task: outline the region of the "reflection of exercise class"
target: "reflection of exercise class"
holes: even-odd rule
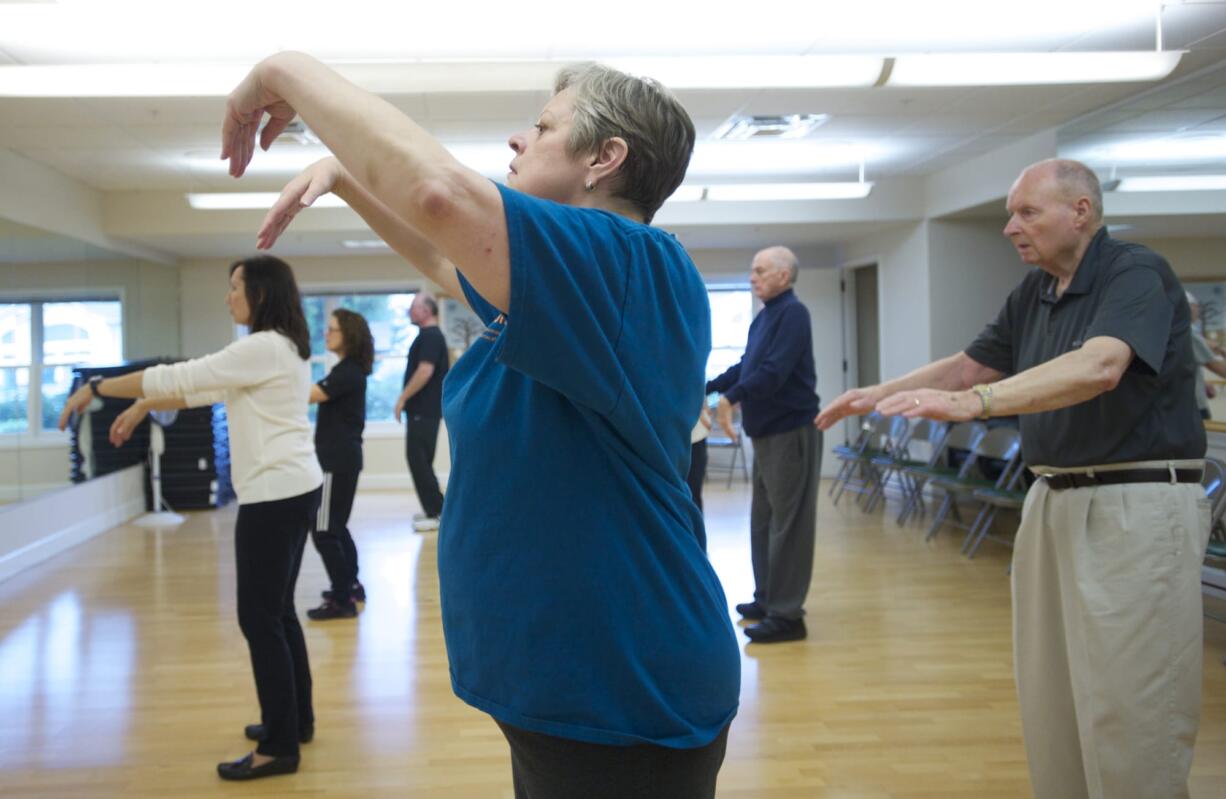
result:
[[[0,575],[0,793],[14,797],[210,797],[237,781],[268,795],[513,799],[931,799],[1216,799],[1226,795],[1226,279],[1221,224],[1226,127],[1224,4],[1127,0],[1031,4],[1002,25],[992,4],[781,5],[731,17],[662,6],[587,16],[549,7],[474,28],[470,14],[374,1],[318,21],[278,1],[234,12],[108,0],[96,4],[0,2]]]

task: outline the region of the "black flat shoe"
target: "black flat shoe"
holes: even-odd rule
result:
[[[758,624],[745,628],[744,631],[753,643],[772,643],[801,640],[807,636],[807,631],[803,619],[787,619],[779,617],[767,617]]]
[[[360,582],[355,582],[351,590],[350,595],[353,600],[357,602],[366,602],[366,595],[364,587]],[[330,590],[325,590],[321,592],[321,598],[325,600],[331,600],[334,596],[334,592]]]
[[[743,618],[751,620],[761,620],[766,618],[767,614],[765,608],[756,601],[746,603],[742,603],[735,606],[736,610]]]
[[[250,740],[259,742],[265,740],[265,728],[263,724],[253,724],[245,726],[244,731],[245,737]],[[305,744],[312,741],[314,732],[313,724],[300,731],[299,743]]]
[[[298,769],[300,759],[299,755],[289,755],[277,757],[266,763],[258,766],[254,765],[253,753],[250,753],[236,761],[219,763],[217,767],[218,774],[222,779],[236,781],[257,779],[265,777],[295,773]]]
[[[357,603],[351,599],[347,602],[338,602],[332,599],[327,599],[317,608],[309,609],[306,614],[310,620],[319,621],[337,619],[348,619],[355,618],[358,614]]]

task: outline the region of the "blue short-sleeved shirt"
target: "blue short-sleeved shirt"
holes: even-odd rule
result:
[[[684,249],[670,235],[611,213],[562,205],[501,188],[507,223],[511,262],[511,305],[504,316],[460,277],[467,297],[488,328],[451,370],[444,388],[444,414],[450,438],[452,465],[438,546],[444,629],[454,690],[461,699],[508,724],[554,736],[612,745],[650,743],[679,748],[709,744],[736,713],[739,691],[739,653],[720,582],[698,543],[696,528],[704,523],[684,481],[690,454],[689,434],[702,398],[705,361],[710,347],[710,317],[704,284]]]

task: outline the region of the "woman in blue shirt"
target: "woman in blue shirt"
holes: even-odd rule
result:
[[[222,145],[233,175],[241,177],[254,151],[256,130],[267,113],[260,142],[266,147],[299,114],[336,156],[314,165],[288,185],[259,232],[261,246],[270,247],[298,211],[326,192],[338,193],[388,243],[452,296],[464,298],[488,326],[445,381],[444,412],[452,448],[452,467],[438,544],[442,612],[453,687],[458,697],[493,716],[510,743],[516,797],[712,797],[739,691],[739,655],[721,586],[698,543],[702,518],[685,484],[693,409],[700,405],[711,318],[701,277],[676,239],[648,224],[683,179],[695,140],[692,122],[675,98],[659,85],[592,64],[563,70],[535,125],[508,140],[513,153],[504,187],[459,164],[439,143],[390,104],[359,89],[307,55],[283,52],[260,63],[229,97]]]

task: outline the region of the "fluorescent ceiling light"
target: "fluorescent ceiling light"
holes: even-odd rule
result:
[[[1186,191],[1211,191],[1226,190],[1226,174],[1201,175],[1159,176],[1122,178],[1116,191],[1123,192]]]
[[[1087,161],[1103,163],[1134,163],[1213,161],[1226,159],[1226,134],[1195,134],[1125,141],[1093,148],[1084,154]]]
[[[1154,23],[1158,0],[1029,0],[1024,11],[1002,20],[1000,4],[981,0],[873,0],[869,2],[816,2],[812,0],[776,0],[729,14],[708,4],[625,0],[597,25],[563,0],[537,0],[529,25],[517,4],[480,4],[481,25],[473,25],[475,5],[468,3],[406,3],[401,0],[351,0],[320,24],[321,3],[281,0],[212,0],[206,13],[186,13],[190,5],[164,0],[60,0],[56,3],[0,3],[0,51],[22,64],[221,61],[252,63],[277,48],[303,50],[326,60],[391,59],[410,53],[419,58],[586,59],[625,56],[724,55],[834,53],[948,52],[967,49],[1048,51],[1089,33],[1131,32]],[[116,24],[137,19],[141,24]]]
[[[1053,52],[1031,53],[970,53],[901,55],[896,58],[887,85],[902,87],[1029,85],[1155,81],[1167,77],[1179,63],[1184,51],[1144,52]]]
[[[0,66],[0,97],[155,97],[168,96],[225,97],[240,82],[255,60],[239,63],[151,63],[16,65]],[[876,56],[727,56],[718,58],[680,57],[646,59],[612,58],[601,61],[628,72],[654,78],[671,89],[794,88],[871,86],[878,80],[884,61]],[[571,59],[493,60],[474,57],[461,61],[395,60],[376,63],[329,62],[342,75],[370,91],[382,94],[455,92],[548,91],[558,70]]]
[[[683,185],[669,198],[669,202],[724,201],[796,201],[834,199],[861,199],[869,196],[874,184],[870,182],[817,182],[811,183],[729,184],[703,186]]]
[[[681,57],[607,58],[599,60],[614,68],[635,75],[654,78],[671,89],[865,87],[874,85],[880,76],[885,61],[878,56],[841,55],[770,56],[764,55],[728,55],[713,57]]]
[[[887,154],[879,142],[868,145],[851,142],[810,139],[795,140],[699,141],[696,145],[687,173],[692,181],[734,178],[812,176],[821,171],[838,168],[858,168],[861,163],[872,163]],[[289,178],[330,153],[322,146],[275,145],[268,151],[257,150],[247,170],[249,174]],[[500,179],[505,176],[514,154],[506,143],[501,142],[443,142],[444,146],[463,164],[487,177]],[[194,171],[219,174],[228,170],[228,163],[217,158],[217,151],[193,151],[185,156],[184,165]]]
[[[249,192],[245,193],[190,193],[186,195],[189,204],[194,210],[244,210],[255,209],[266,210],[272,207],[280,196],[280,192]],[[316,208],[328,208],[347,207],[343,200],[334,194],[327,194],[318,198],[311,207]]]
[[[389,245],[381,239],[370,239],[368,240],[342,240],[342,246],[349,249],[389,249]]]

